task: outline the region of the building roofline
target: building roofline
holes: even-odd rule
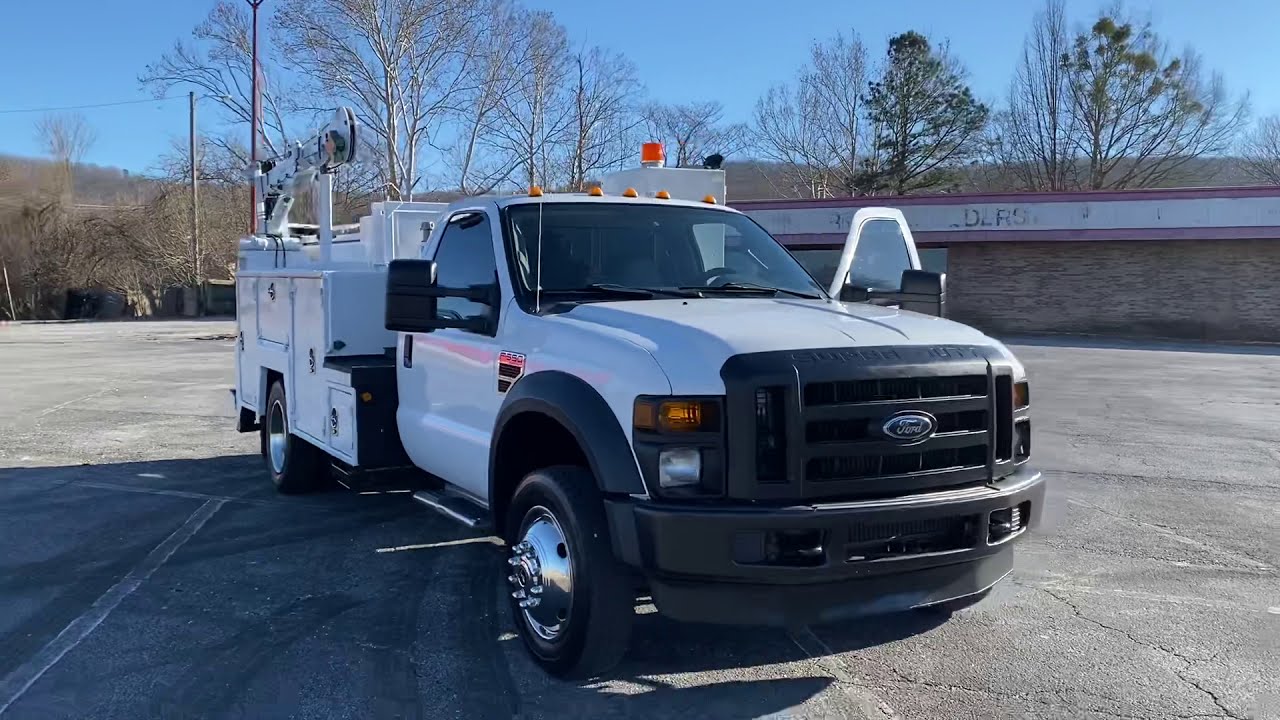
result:
[[[731,201],[727,205],[747,210],[791,209],[876,206],[905,207],[921,205],[950,205],[1019,203],[1103,202],[1149,200],[1280,197],[1280,186],[1255,185],[1247,186],[1185,188],[1159,188],[1124,190],[1049,192],[962,193],[923,195],[883,195],[837,198],[801,199],[774,199]]]

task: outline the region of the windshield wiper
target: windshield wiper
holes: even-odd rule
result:
[[[681,287],[682,291],[695,289],[705,292],[723,291],[736,292],[748,292],[752,293],[774,295],[781,293],[795,297],[806,299],[822,299],[818,295],[782,288],[744,282],[727,282],[719,285],[695,288],[691,286]]]
[[[641,287],[629,286],[610,283],[594,283],[578,288],[569,288],[543,289],[542,294],[555,293],[588,293],[605,294],[623,297],[652,298],[658,295],[663,295],[673,297],[698,297],[696,293],[683,289]]]

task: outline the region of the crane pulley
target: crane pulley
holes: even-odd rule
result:
[[[264,206],[258,214],[258,231],[268,236],[283,237],[288,234],[288,216],[298,190],[309,185],[319,177],[332,174],[340,167],[353,161],[356,156],[356,119],[351,108],[342,107],[337,110],[329,123],[305,143],[296,141],[281,156],[261,161],[248,169]]]

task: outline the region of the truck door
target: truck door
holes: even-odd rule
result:
[[[860,208],[853,217],[829,291],[833,297],[840,297],[840,292],[846,284],[876,290],[899,290],[903,270],[922,268],[911,231],[900,210],[881,207]]]
[[[497,360],[499,354],[498,331],[484,334],[457,329],[445,329],[422,334],[402,334],[399,350],[398,383],[400,390],[399,427],[406,451],[417,466],[484,499],[488,488],[489,443],[493,425],[502,398],[498,391]],[[493,231],[494,224],[483,209],[457,211],[447,220],[434,247],[428,246],[424,255],[436,261],[438,286],[456,288],[499,283]],[[459,319],[494,313],[499,310],[462,298],[440,298],[436,309],[439,316]]]

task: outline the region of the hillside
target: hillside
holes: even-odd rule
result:
[[[74,170],[74,190],[76,203],[80,205],[136,205],[145,203],[154,198],[159,188],[159,182],[156,178],[132,174],[119,168],[82,164]],[[789,196],[778,164],[753,161],[725,163],[729,200],[758,200]],[[43,186],[53,168],[53,163],[43,159],[0,155],[0,205],[13,205]],[[1206,158],[1189,163],[1179,182],[1166,183],[1165,186],[1219,187],[1257,184],[1242,170],[1235,158]],[[1007,189],[989,168],[976,167],[968,170],[966,180],[952,191],[967,192],[998,191]],[[446,200],[456,198],[456,193],[442,191],[423,195],[421,199]]]
[[[155,179],[131,174],[123,169],[87,164],[77,164],[73,170],[74,186],[73,190],[76,203],[86,205],[135,205],[144,203],[155,195]],[[39,188],[48,186],[55,169],[54,162],[43,159],[0,154],[0,204],[12,205],[32,195]]]

